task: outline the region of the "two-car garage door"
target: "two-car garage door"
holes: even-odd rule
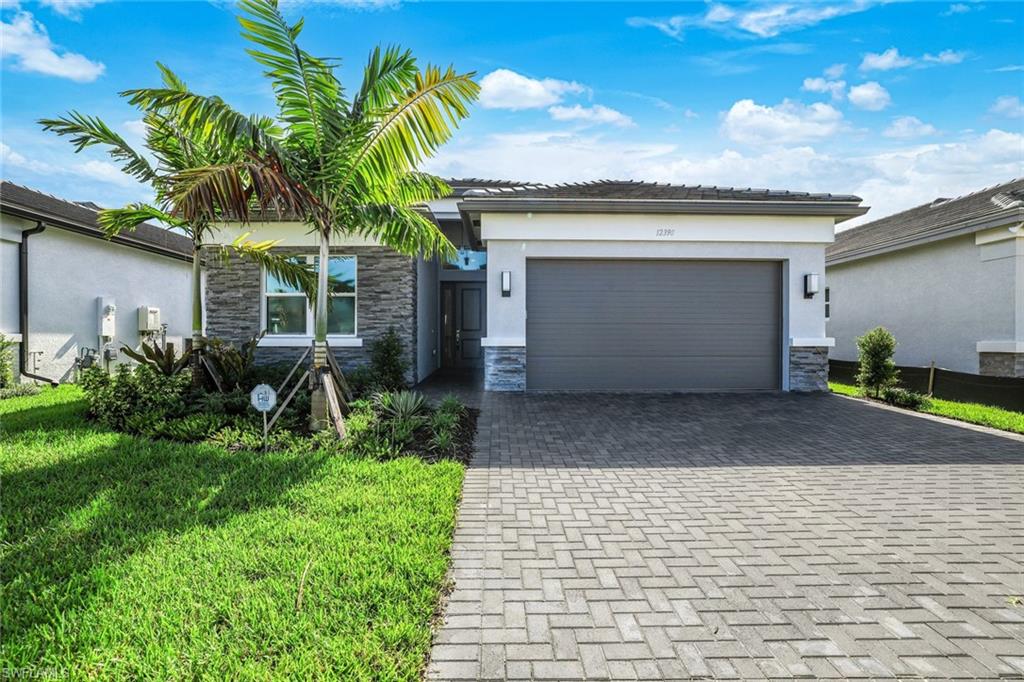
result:
[[[778,389],[780,384],[781,328],[781,275],[779,262],[743,261],[528,259],[527,264],[527,388],[558,390],[691,390]]]

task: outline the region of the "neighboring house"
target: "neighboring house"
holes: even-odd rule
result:
[[[452,196],[429,205],[429,212],[460,250],[456,262],[443,264],[408,258],[356,237],[332,243],[333,303],[329,344],[344,367],[367,362],[370,343],[392,326],[406,345],[410,380],[421,380],[439,368],[464,368],[482,372],[488,390],[558,389],[563,390],[825,390],[830,339],[825,336],[824,296],[805,294],[805,276],[824,273],[826,245],[832,241],[836,222],[865,213],[859,197],[760,190],[605,181],[554,186],[454,179]],[[235,262],[225,269],[213,264],[207,274],[205,297],[208,334],[238,342],[266,328],[259,352],[262,361],[295,361],[312,340],[312,316],[304,296],[281,285],[252,265]],[[224,226],[217,241],[226,243],[245,228],[260,238],[280,239],[282,250],[313,260],[317,238],[298,223],[276,222],[248,227]]]
[[[954,199],[942,199],[838,233],[835,242],[827,250],[828,331],[837,341],[831,357],[841,360],[857,359],[855,339],[866,331],[880,325],[892,331],[898,342],[895,359],[899,366],[927,366],[933,361],[938,367],[961,372],[987,375],[1024,377],[1024,179],[1019,179]]]
[[[107,240],[96,224],[97,205],[68,201],[6,181],[0,184],[0,333],[19,342],[18,361],[22,379],[65,381],[73,380],[78,359],[94,354],[97,364],[109,366],[116,361],[122,344],[136,347],[146,338],[171,341],[180,349],[182,339],[190,336],[191,241],[154,225],[142,225],[135,231]],[[140,316],[139,307],[147,307],[145,316]],[[159,320],[153,312],[150,308],[159,309]]]

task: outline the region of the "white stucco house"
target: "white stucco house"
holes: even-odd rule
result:
[[[17,360],[21,381],[73,381],[76,366],[84,361],[109,366],[118,361],[122,344],[137,348],[143,339],[166,340],[181,348],[182,339],[190,336],[191,241],[153,225],[142,225],[135,231],[107,240],[96,224],[97,206],[65,200],[3,180],[0,186],[0,334],[19,343]]]
[[[1018,179],[954,199],[939,198],[927,204],[838,233],[827,251],[828,334],[837,340],[831,356],[838,360],[857,360],[855,339],[866,331],[880,325],[889,329],[898,340],[895,361],[902,366],[935,366],[959,372],[997,376],[1024,377],[1024,179]]]
[[[410,381],[422,380],[441,367],[480,372],[487,390],[826,390],[828,350],[834,342],[826,334],[824,293],[818,290],[836,223],[867,212],[857,196],[632,182],[602,181],[552,186],[473,179],[449,181],[453,194],[425,208],[460,250],[458,258],[449,263],[409,259],[362,238],[331,242],[332,302],[329,343],[337,359],[347,367],[364,362],[372,340],[394,327],[406,345]],[[259,355],[263,362],[295,360],[312,340],[312,316],[304,296],[274,280],[254,265],[237,262],[225,267],[210,263],[204,293],[207,334],[238,342],[266,329]],[[302,224],[279,222],[248,227],[223,225],[218,242],[229,242],[244,228],[260,238],[280,239],[280,249],[313,260],[317,241]]]

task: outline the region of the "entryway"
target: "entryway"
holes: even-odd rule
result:
[[[486,333],[486,285],[484,281],[470,282],[441,282],[441,325],[442,369],[478,369],[483,367],[483,354],[481,342]]]

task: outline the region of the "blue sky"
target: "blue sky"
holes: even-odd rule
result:
[[[377,43],[404,45],[422,60],[477,72],[484,91],[470,118],[428,168],[440,174],[554,182],[616,178],[854,193],[864,196],[874,218],[942,196],[952,196],[1024,175],[1024,52],[1021,46],[1024,4],[1003,2],[619,3],[292,2],[285,3],[286,15],[307,17],[302,42],[311,53],[342,58],[341,79],[354,88],[368,51]],[[126,179],[98,150],[75,155],[67,141],[42,132],[34,121],[73,109],[100,116],[131,140],[138,140],[138,114],[116,97],[119,90],[158,83],[155,60],[169,64],[196,90],[221,96],[242,110],[272,113],[274,101],[257,65],[245,55],[232,5],[224,2],[99,2],[70,0],[33,3],[2,0],[2,176],[68,198],[110,205],[148,198],[147,190]]]

